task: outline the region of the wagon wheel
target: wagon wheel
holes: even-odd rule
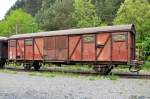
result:
[[[30,64],[23,64],[24,69],[27,70],[31,70],[31,68]]]
[[[41,66],[42,65],[36,65],[38,66],[34,66],[35,71],[39,71],[39,70]]]
[[[132,72],[139,72],[141,69],[141,65],[132,65],[129,67],[129,71]]]
[[[33,65],[35,71],[38,71],[41,67],[40,63],[38,62],[34,62]]]
[[[101,75],[108,75],[110,73],[113,68],[113,66],[93,66],[93,70],[97,73],[99,73]]]
[[[0,68],[4,68],[6,61],[6,59],[2,59],[0,62]]]
[[[5,63],[6,62],[2,60],[0,63],[0,68],[4,68]]]

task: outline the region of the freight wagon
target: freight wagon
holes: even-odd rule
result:
[[[8,45],[7,38],[5,37],[0,37],[0,68],[3,68],[5,64],[8,57]]]
[[[34,70],[39,70],[41,66],[41,62],[42,63],[65,64],[84,63],[90,64],[96,72],[98,72],[102,74],[106,74],[110,72],[115,66],[122,65],[135,66],[135,57],[136,59],[135,52],[135,35],[136,31],[135,30],[134,25],[116,25],[118,26],[113,26],[93,27],[89,28],[71,29],[65,30],[51,31],[35,33],[21,34],[10,36],[8,40],[8,58],[10,62],[17,62],[22,63],[25,69],[31,69],[32,66],[36,69]]]

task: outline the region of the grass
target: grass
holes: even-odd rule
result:
[[[116,76],[113,74],[109,75],[108,74],[108,78],[111,80],[117,80],[118,78],[118,76]]]
[[[150,71],[150,61],[146,61],[144,65],[143,64],[143,69],[146,70]]]
[[[101,76],[85,76],[78,74],[70,73],[56,72],[42,72],[38,71],[40,72],[34,71],[30,71],[28,72],[21,72],[21,74],[25,75],[23,74],[30,76],[44,77],[48,78],[61,77],[63,77],[76,78],[83,79],[93,81],[97,80],[101,78]],[[0,69],[0,73],[12,74],[16,74],[19,73],[19,72],[11,70],[4,69]]]
[[[30,72],[25,72],[26,73],[28,73],[26,74],[30,76],[45,77],[49,78],[60,77],[65,77],[76,78],[88,80],[93,81],[101,79],[103,76],[97,75],[99,76],[86,76],[72,73],[68,73],[58,72],[42,72],[38,71],[40,72],[34,71],[28,71]],[[15,74],[19,73],[16,71],[4,69],[0,69],[0,73]],[[105,76],[104,75],[104,80],[106,78],[112,80],[117,80],[118,78],[118,77],[112,74],[111,75]],[[23,71],[22,74],[24,74],[24,73]]]
[[[76,70],[83,71],[87,71],[91,68],[87,65],[85,63],[84,65],[80,64],[75,64],[77,65],[61,65],[61,69],[62,68],[65,70]],[[52,67],[48,65],[48,64],[44,65],[43,64],[43,68],[45,68]],[[53,67],[58,67],[60,66],[53,65],[51,66]]]
[[[0,69],[0,73],[4,73],[13,74],[17,74],[17,71],[15,71],[4,69]]]
[[[101,79],[101,76],[90,76],[89,75],[88,80],[93,81]]]
[[[87,65],[82,65],[78,64],[76,65],[64,66],[65,67],[69,69],[78,70],[80,70],[85,71],[90,69],[91,68]]]
[[[79,75],[70,73],[56,72],[29,72],[28,75],[31,76],[35,76],[46,77],[50,78],[49,77],[51,78],[59,76],[62,77],[79,77]]]
[[[54,74],[46,73],[33,72],[28,73],[29,76],[34,76],[47,77],[55,77],[55,75]]]
[[[25,74],[30,75],[28,76],[33,76],[46,77],[51,78],[60,76],[61,77],[72,77],[70,78],[74,77],[77,78],[86,79],[92,81],[98,80],[101,79],[102,76],[86,76],[78,74],[70,73],[64,73],[63,71],[61,72],[46,72],[48,71],[44,72],[39,72],[41,71],[37,72],[33,71],[28,71],[30,72],[25,72]],[[62,65],[61,67],[65,70],[74,70],[81,71],[79,70],[84,71],[89,71],[90,69],[89,65],[83,64],[85,65],[77,64],[75,65],[68,65],[70,66],[66,65]],[[4,69],[0,69],[0,72],[3,73],[13,74],[17,74],[18,72],[16,71]],[[111,80],[117,80],[118,78],[118,77],[112,74],[113,75],[104,76],[107,78]],[[46,68],[50,66],[46,65],[44,67]],[[10,64],[13,66],[14,66],[14,64]],[[24,74],[24,73],[23,71],[22,74]]]

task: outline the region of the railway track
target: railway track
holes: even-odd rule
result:
[[[59,67],[60,68],[50,68],[44,69],[44,68],[37,72],[42,72],[40,73],[45,72],[59,72],[68,73],[72,73],[81,75],[86,76],[96,76],[100,74],[96,73],[95,72],[90,70],[88,71],[73,70],[66,70]],[[129,73],[117,73],[113,72],[112,74],[115,76],[117,76],[121,78],[127,78],[131,79],[129,78],[138,79],[150,79],[150,74],[143,74],[139,73],[141,74]],[[34,72],[34,70],[30,69],[32,70],[24,70],[23,68],[19,67],[12,67],[8,66],[4,68],[6,69],[15,71],[24,72]],[[105,76],[107,75],[103,75],[101,76]]]

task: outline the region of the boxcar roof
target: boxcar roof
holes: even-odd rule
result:
[[[8,39],[9,38],[0,36],[0,41],[4,41]]]
[[[121,25],[111,26],[95,27],[88,28],[72,29],[65,30],[51,31],[43,32],[33,33],[21,34],[10,36],[9,39],[23,38],[38,37],[49,36],[64,35],[70,35],[85,34],[90,33],[105,32],[110,32],[125,31],[133,31],[131,32],[135,33],[134,25],[130,24],[128,25]]]

